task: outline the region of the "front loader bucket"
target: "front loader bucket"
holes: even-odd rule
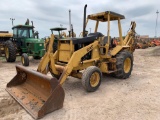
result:
[[[46,114],[55,110],[62,108],[64,100],[64,96],[65,96],[63,88],[61,86],[56,78],[50,78],[46,75],[40,73],[36,71],[26,69],[25,67],[18,65],[16,66],[17,74],[7,85],[6,89],[8,93],[12,96],[29,112],[35,119],[43,117]]]

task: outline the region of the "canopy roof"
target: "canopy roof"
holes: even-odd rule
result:
[[[110,21],[117,20],[119,19],[117,18],[124,19],[125,19],[125,16],[111,11],[107,11],[99,13],[88,15],[88,17],[86,18],[93,20],[97,20],[103,22],[109,21],[108,20],[108,13],[110,16]]]
[[[34,28],[34,26],[30,25],[15,25],[17,26],[13,26],[12,29],[17,28],[23,28],[21,27],[26,28]]]

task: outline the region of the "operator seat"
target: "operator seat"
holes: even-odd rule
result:
[[[106,53],[106,49],[104,47],[108,42],[108,36],[104,36],[100,41],[100,47],[101,45],[100,50],[101,55],[102,54],[105,54]],[[111,35],[109,38],[110,43],[109,44],[109,49],[111,46]]]
[[[104,39],[100,41],[100,43],[102,46],[106,46],[104,45],[108,43],[108,36],[105,36],[101,39]],[[109,45],[111,48],[112,44],[112,40],[110,35],[109,37],[109,41],[110,41]]]

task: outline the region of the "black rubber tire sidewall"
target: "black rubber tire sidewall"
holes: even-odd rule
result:
[[[82,79],[82,85],[86,91],[91,92],[92,92],[96,91],[99,87],[101,83],[102,75],[102,74],[99,68],[95,66],[91,66],[89,67],[83,72]],[[91,75],[95,72],[99,73],[100,78],[99,82],[97,86],[93,87],[90,85],[90,79]]]
[[[12,41],[9,40],[5,42],[5,49],[7,47],[9,51],[8,50],[9,54],[9,56],[7,59],[6,55],[6,51],[5,53],[6,61],[9,62],[15,62],[16,58],[16,49]]]
[[[116,66],[117,68],[117,72],[115,73],[115,77],[122,79],[126,79],[126,78],[130,77],[133,67],[133,55],[128,51],[121,51],[121,52],[117,54],[116,58],[117,58]],[[128,58],[130,58],[131,62],[131,67],[128,73],[125,73],[124,70],[124,61]]]
[[[27,54],[25,53],[23,53],[21,57],[21,61],[23,66],[29,66],[29,59]],[[24,64],[22,61],[22,56],[24,59]]]
[[[58,75],[54,74],[49,66],[49,71],[53,78],[54,76],[58,81],[59,79],[61,75],[62,74]]]

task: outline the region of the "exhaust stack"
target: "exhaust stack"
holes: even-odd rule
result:
[[[85,37],[85,33],[86,21],[86,13],[87,3],[84,7],[84,13],[83,26],[83,37]]]
[[[71,37],[71,10],[69,8],[69,37]]]

